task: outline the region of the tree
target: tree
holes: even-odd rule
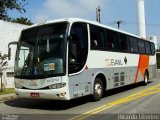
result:
[[[20,13],[24,13],[26,10],[25,11],[24,7],[26,4],[26,0],[0,0],[0,19],[10,21],[11,19],[8,14],[8,12],[7,14],[8,10],[13,10],[14,9],[20,12]]]
[[[7,66],[8,62],[7,61],[8,55],[6,54],[2,55],[0,52],[0,66],[1,68],[5,66]]]
[[[32,25],[33,23],[29,20],[28,19],[28,18],[21,17],[19,18],[13,19],[12,22],[23,24],[28,25]]]
[[[3,67],[8,65],[7,59],[8,55],[6,54],[2,55],[0,51],[0,69],[2,70]],[[2,73],[0,76],[1,77],[0,80],[1,84],[0,87],[1,85],[0,91],[2,91],[5,87],[5,86],[2,82]]]

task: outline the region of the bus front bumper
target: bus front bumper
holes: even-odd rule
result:
[[[23,89],[19,89],[15,88],[16,94],[18,98],[23,98],[38,99],[43,99],[58,100],[70,100],[70,98],[68,93],[65,89],[64,91],[64,88],[56,89],[40,90],[33,90]]]

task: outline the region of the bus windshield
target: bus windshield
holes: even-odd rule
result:
[[[21,37],[17,47],[15,62],[15,77],[25,79],[39,79],[43,78],[52,77],[65,74],[66,68],[66,44],[67,22],[61,22],[63,23],[58,23],[40,26],[29,29],[22,31]]]

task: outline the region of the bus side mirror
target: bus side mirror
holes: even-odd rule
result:
[[[11,60],[11,48],[8,48],[8,60]]]
[[[8,45],[8,60],[12,59],[11,58],[11,50],[10,45],[17,45],[19,43],[17,41],[13,41],[14,42],[10,42]]]

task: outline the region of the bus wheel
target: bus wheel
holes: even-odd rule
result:
[[[94,101],[98,101],[102,98],[103,94],[103,84],[101,79],[100,78],[96,78],[94,82],[94,86],[93,91],[94,89],[93,93],[94,92],[92,96],[93,96]]]
[[[146,85],[148,84],[149,78],[148,74],[149,73],[145,72],[144,77],[143,85],[147,86]]]

